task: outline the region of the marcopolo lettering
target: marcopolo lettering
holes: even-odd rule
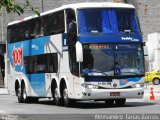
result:
[[[130,37],[122,37],[122,40],[128,40],[132,41],[134,39]]]
[[[135,38],[129,37],[121,37],[122,40],[133,41],[138,41],[140,40]]]

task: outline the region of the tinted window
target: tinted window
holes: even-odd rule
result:
[[[46,35],[51,35],[61,33],[63,33],[65,29],[64,20],[64,13],[62,10],[61,12],[53,13],[45,16],[44,19],[43,23],[44,29],[45,36]]]
[[[10,26],[9,26],[7,30],[8,38],[7,38],[9,43],[12,43],[27,40],[43,36],[52,35],[62,33],[64,33],[65,29],[64,15],[64,11],[60,11],[60,12],[53,13],[51,14],[36,18],[23,22]]]
[[[18,25],[14,25],[9,27],[8,28],[8,33],[7,31],[8,36],[7,34],[8,39],[7,37],[8,41],[9,42],[13,43],[14,42],[18,42],[19,38],[19,34],[18,29],[19,31],[19,26]]]
[[[140,30],[137,18],[137,16],[134,9],[99,9],[95,8],[97,9],[79,9],[78,12],[79,26],[79,30],[80,34],[117,34],[140,34]]]
[[[83,60],[82,69],[83,67],[82,73],[86,75],[87,74],[93,72],[102,72],[110,76],[119,75],[135,75],[135,76],[144,74],[144,62],[143,49],[141,45],[142,44],[84,44],[83,47]]]
[[[58,69],[58,57],[56,53],[51,53],[53,54],[46,54],[34,56],[28,56],[24,58],[24,64],[26,71],[27,74],[42,73],[56,73]]]
[[[25,23],[19,24],[19,41],[21,41],[25,40],[29,38],[29,27],[26,21]]]
[[[49,54],[47,58],[48,62],[48,67],[47,68],[48,72],[52,73],[57,72],[58,68],[58,58],[57,54],[50,54],[50,56]]]

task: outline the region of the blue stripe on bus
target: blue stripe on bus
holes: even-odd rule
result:
[[[8,45],[8,54],[11,64],[15,71],[20,72],[22,72],[26,76],[30,83],[35,93],[39,96],[46,96],[45,81],[45,76],[44,72],[43,74],[28,74],[30,75],[26,74],[26,72],[24,66],[24,56],[30,56],[35,55],[44,54],[45,50],[45,48],[46,44],[50,41],[50,37],[48,36],[44,36],[46,37],[35,38],[37,39],[28,40],[20,42],[9,44]],[[16,64],[16,66],[13,60],[13,51],[17,51],[16,52],[20,49],[22,48],[23,52],[22,50],[22,59],[21,64]],[[17,59],[17,54],[16,57]]]
[[[26,75],[29,81],[31,86],[36,94],[39,96],[44,96],[45,98],[46,94],[46,89],[45,74],[43,73],[39,74],[28,74]]]
[[[115,36],[111,35],[100,36],[96,36],[92,35],[93,36],[79,36],[78,39],[80,42],[85,43],[99,43],[114,42],[119,42],[123,43],[130,42],[135,42],[133,43],[138,42],[142,42],[142,37],[140,35],[130,36],[132,35],[119,36],[121,35],[117,36],[119,35]]]
[[[23,62],[24,58],[23,57],[25,56],[29,56],[41,54],[44,54],[45,45],[48,41],[49,43],[50,37],[46,36],[44,37],[42,37],[30,40],[20,42],[9,44],[8,45],[8,54],[11,64],[15,69],[17,72],[21,72],[25,73],[24,66],[24,60]],[[22,48],[22,64],[20,65],[14,65],[13,57],[12,55],[14,50],[18,51],[18,49],[21,49]]]
[[[46,37],[35,38],[37,39],[28,40],[20,42],[9,44],[8,45],[8,52],[11,53],[13,52],[11,51],[15,48],[22,48],[23,46],[23,56],[29,56],[41,54],[44,54],[45,45],[48,41],[49,43],[50,37],[48,36],[44,36]],[[11,55],[10,53],[9,55]]]

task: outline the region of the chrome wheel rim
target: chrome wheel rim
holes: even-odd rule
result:
[[[160,79],[155,79],[154,82],[154,84],[158,85],[160,81],[158,80]]]
[[[19,98],[21,95],[21,88],[18,88],[18,94],[17,94]]]
[[[58,94],[58,90],[57,87],[54,91],[54,99],[58,99],[59,95]]]
[[[23,96],[24,100],[27,98],[26,89],[24,87]]]
[[[63,92],[63,97],[66,102],[68,98],[68,92],[66,88],[65,88]]]

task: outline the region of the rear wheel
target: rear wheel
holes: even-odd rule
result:
[[[53,103],[59,106],[62,104],[61,101],[61,100],[58,93],[58,88],[57,87],[52,90]]]
[[[153,80],[153,84],[155,85],[159,85],[160,83],[160,79],[156,78],[154,79]]]
[[[25,84],[23,85],[22,86],[22,99],[23,103],[28,103],[29,101],[29,99],[27,95]]]
[[[21,103],[37,103],[39,99],[40,98],[32,97],[28,97],[26,92],[26,88],[25,85],[22,85],[22,90],[20,86],[17,91],[18,102]]]
[[[17,95],[18,101],[19,103],[23,103],[22,91],[21,90],[20,85],[17,91]]]
[[[107,106],[112,106],[114,103],[114,99],[107,99],[106,98],[105,103]]]
[[[125,104],[126,100],[127,99],[116,99],[115,102],[117,106],[123,106]]]

